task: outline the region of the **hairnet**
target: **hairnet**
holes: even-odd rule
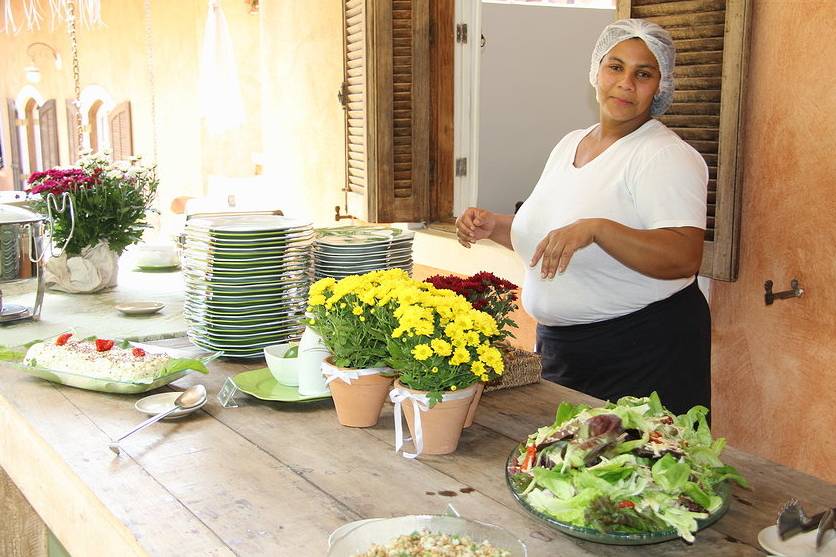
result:
[[[651,107],[651,116],[657,116],[665,113],[672,101],[674,90],[674,81],[675,47],[669,33],[657,24],[641,19],[622,19],[607,26],[599,37],[592,54],[589,79],[597,94],[597,78],[601,61],[606,54],[619,43],[627,39],[636,38],[643,40],[648,48],[657,60],[661,76],[659,88],[654,96]]]

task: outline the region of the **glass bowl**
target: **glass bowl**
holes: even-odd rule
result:
[[[373,544],[386,545],[402,535],[406,535],[424,529],[434,533],[440,533],[470,537],[475,543],[486,540],[496,548],[509,551],[512,557],[527,557],[527,550],[522,541],[505,529],[491,524],[458,517],[433,515],[410,515],[405,516],[358,521],[357,527],[351,528],[346,525],[337,530],[332,537],[328,557],[350,557],[369,550]]]
[[[528,503],[522,495],[513,479],[515,466],[515,459],[525,444],[521,444],[513,449],[507,460],[505,472],[507,484],[513,496],[524,509],[553,528],[566,534],[574,537],[594,542],[613,545],[643,545],[663,542],[680,538],[677,532],[674,528],[642,533],[603,532],[596,529],[579,526],[561,521],[536,509]],[[706,528],[721,518],[728,509],[730,500],[730,488],[727,481],[717,486],[717,494],[722,498],[723,502],[720,508],[705,519],[697,520],[698,530]]]

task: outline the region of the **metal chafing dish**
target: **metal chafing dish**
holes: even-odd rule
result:
[[[26,319],[39,319],[43,300],[45,286],[44,281],[43,263],[45,252],[45,244],[51,244],[45,237],[47,222],[51,231],[53,224],[51,216],[53,207],[62,211],[69,207],[71,217],[74,221],[72,199],[64,193],[60,209],[56,198],[51,193],[48,201],[49,217],[44,217],[22,207],[0,204],[0,324]],[[34,305],[30,306],[6,301],[10,297],[16,298],[29,295],[34,296]]]

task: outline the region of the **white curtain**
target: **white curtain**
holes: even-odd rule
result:
[[[202,53],[200,63],[199,94],[201,115],[205,120],[209,133],[215,135],[240,126],[244,120],[244,108],[237,73],[233,48],[226,19],[220,6],[219,0],[209,0],[208,14],[204,32]]]

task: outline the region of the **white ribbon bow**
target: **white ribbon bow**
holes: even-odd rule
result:
[[[390,369],[385,367],[376,368],[350,369],[340,368],[323,360],[321,367],[322,374],[326,376],[326,386],[337,379],[341,379],[345,383],[350,385],[352,380],[357,380],[362,376],[382,374]]]
[[[397,387],[391,390],[389,394],[390,401],[394,403],[395,437],[395,452],[400,453],[405,441],[413,440],[408,437],[404,438],[402,422],[402,403],[411,401],[413,408],[413,428],[415,437],[413,441],[416,451],[415,453],[410,453],[404,450],[402,454],[405,458],[414,459],[423,452],[423,434],[421,418],[421,412],[430,411],[428,396],[416,394]],[[473,394],[469,388],[459,392],[447,392],[443,394],[442,401],[456,400],[471,397]]]

